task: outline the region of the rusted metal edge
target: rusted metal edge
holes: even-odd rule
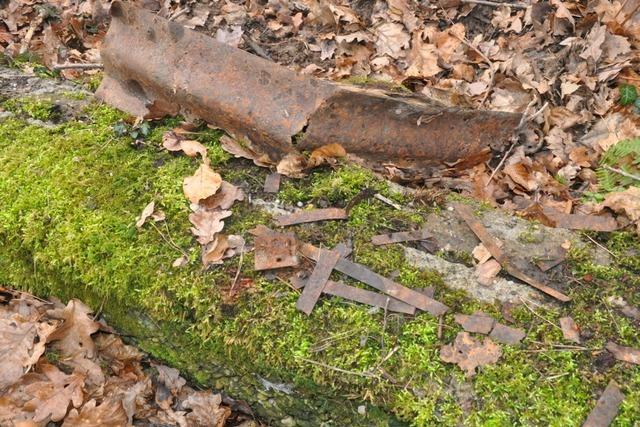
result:
[[[480,221],[476,219],[470,207],[462,204],[456,204],[455,208],[459,215],[465,222],[491,254],[500,264],[507,273],[514,277],[547,294],[563,302],[567,302],[572,299],[559,291],[541,283],[536,279],[528,275],[512,265],[508,257],[501,249],[495,237],[491,235]]]
[[[390,311],[406,314],[414,315],[416,310],[414,306],[408,304],[391,297],[374,292],[352,286],[346,285],[341,282],[336,282],[329,280],[323,289],[323,293],[334,296],[336,296],[360,303],[382,308],[386,308]],[[307,280],[295,278],[291,278],[291,282],[293,286],[299,289],[306,285]]]
[[[139,117],[154,118],[181,113],[188,117],[198,117],[244,141],[254,151],[276,163],[288,155],[314,149],[330,142],[340,144],[349,153],[373,166],[392,163],[400,167],[420,167],[455,163],[472,165],[485,159],[490,149],[502,150],[520,121],[521,114],[452,108],[420,95],[402,94],[337,84],[297,73],[241,50],[218,42],[214,39],[126,3],[114,1],[111,7],[112,21],[100,51],[106,74],[96,95],[106,102]],[[292,145],[292,136],[296,136],[297,146]]]
[[[330,220],[340,220],[348,218],[348,214],[344,209],[336,208],[326,208],[324,209],[303,210],[286,215],[280,215],[275,218],[275,220],[278,226],[288,226],[297,224]]]
[[[612,379],[609,383],[596,403],[596,405],[590,413],[584,423],[582,427],[606,427],[610,425],[618,414],[619,407],[624,400],[625,396],[620,390],[617,384]]]
[[[264,184],[263,191],[267,193],[277,193],[279,190],[281,180],[281,176],[278,172],[273,172],[266,176]]]
[[[416,291],[401,285],[374,272],[362,265],[340,258],[335,267],[336,270],[377,289],[386,294],[397,299],[429,313],[435,316],[439,316],[445,313],[449,308],[440,302]],[[305,256],[317,261],[319,256],[320,249],[310,244],[305,243],[299,245],[299,251]]]
[[[407,231],[390,233],[377,235],[372,237],[371,242],[375,245],[385,245],[404,242],[425,240],[434,236],[431,233],[425,230],[413,230],[411,231]]]
[[[336,264],[341,256],[338,252],[320,249],[315,267],[302,293],[296,303],[296,308],[308,315],[310,314],[323,291]]]
[[[297,239],[293,233],[275,233],[257,235],[254,241],[254,254],[255,270],[258,271],[280,268],[297,266],[299,262],[297,254]]]

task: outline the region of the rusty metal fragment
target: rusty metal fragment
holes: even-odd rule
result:
[[[326,209],[303,210],[287,215],[278,215],[275,219],[278,226],[288,226],[297,224],[330,220],[339,220],[346,219],[348,216],[347,212],[343,209],[337,208],[324,208]]]
[[[264,270],[280,268],[297,266],[299,262],[297,254],[297,239],[293,233],[281,233],[271,232],[256,236],[254,243],[255,261],[255,270],[259,271]]]
[[[414,306],[435,316],[443,315],[448,309],[447,306],[415,290],[410,289],[380,275],[357,263],[342,258],[338,260],[335,269],[338,271],[377,289],[386,294],[406,303]],[[301,244],[298,250],[305,256],[312,259],[317,260],[319,256],[319,249],[309,244]]]
[[[520,329],[510,327],[502,324],[498,322],[496,322],[489,336],[496,341],[505,344],[513,345],[517,344],[526,336],[525,332]]]
[[[616,383],[612,379],[609,383],[597,402],[595,407],[590,413],[582,426],[583,427],[606,427],[610,425],[617,415],[619,408],[625,397]]]
[[[622,346],[610,341],[608,341],[605,347],[617,360],[638,365],[640,365],[640,349],[636,349],[631,347]]]
[[[274,172],[267,175],[265,181],[263,191],[267,193],[277,193],[279,190],[281,178],[281,174]]]
[[[316,265],[302,293],[298,299],[295,307],[309,316],[314,307],[329,279],[329,277],[340,257],[338,252],[320,249]]]
[[[587,230],[603,232],[609,232],[617,230],[619,227],[618,223],[612,215],[593,215],[567,214],[548,207],[544,207],[543,210],[544,215],[552,221],[555,225],[557,227],[575,230]]]
[[[564,339],[579,344],[581,343],[580,335],[580,331],[574,320],[570,317],[561,317],[559,321],[561,329]]]
[[[454,318],[456,323],[460,324],[465,331],[473,333],[489,334],[494,326],[495,320],[488,315],[484,313],[479,312],[472,315],[456,314]]]
[[[508,256],[503,252],[498,240],[488,232],[486,228],[474,215],[470,207],[462,204],[456,204],[455,207],[457,212],[491,254],[500,264],[506,272],[535,288],[563,302],[567,302],[572,299],[557,290],[545,285],[514,266],[510,261]]]
[[[426,230],[413,230],[411,231],[407,231],[383,234],[373,236],[371,241],[375,245],[385,245],[404,242],[425,240],[434,236]]]
[[[299,74],[286,68],[215,40],[127,3],[116,1],[111,6],[111,25],[100,50],[106,74],[96,95],[106,102],[139,117],[152,118],[178,114],[200,118],[230,133],[265,162],[277,163],[289,154],[299,154],[299,150],[312,150],[329,143],[339,143],[346,151],[374,166],[391,163],[401,167],[420,167],[455,163],[472,165],[485,160],[490,149],[502,150],[520,121],[521,114],[451,108],[424,96],[397,93],[338,84]],[[292,137],[297,135],[298,146],[292,145]]]
[[[415,312],[416,308],[399,300],[374,292],[347,285],[341,282],[336,282],[329,280],[323,289],[323,293],[344,298],[353,301],[381,308],[386,308],[390,311],[413,315]],[[308,281],[294,276],[290,280],[291,284],[296,288],[301,288],[305,286]]]

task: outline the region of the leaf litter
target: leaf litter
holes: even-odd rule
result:
[[[0,378],[0,424],[42,426],[54,423],[68,427],[93,426],[97,425],[118,427],[142,423],[188,426],[214,426],[237,425],[251,419],[250,415],[235,413],[222,402],[222,395],[208,391],[198,391],[191,388],[175,369],[150,362],[145,355],[134,347],[125,344],[119,336],[106,331],[109,327],[93,319],[91,309],[75,298],[65,306],[56,301],[44,301],[22,292],[0,288],[4,297],[0,303],[0,350],[6,353],[1,361]],[[95,367],[99,375],[86,370],[87,365]],[[162,389],[167,390],[165,399],[159,399]]]

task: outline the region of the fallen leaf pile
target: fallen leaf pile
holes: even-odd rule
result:
[[[597,174],[602,153],[624,139],[640,136],[639,119],[630,87],[640,80],[640,75],[635,71],[636,49],[640,39],[640,16],[636,2],[600,0],[584,3],[558,0],[527,3],[482,5],[452,0],[413,2],[405,0],[315,0],[223,1],[206,4],[197,1],[149,0],[139,4],[174,21],[307,74],[338,80],[352,77],[383,80],[400,84],[451,105],[526,113],[528,123],[519,141],[505,154],[462,173],[462,179],[450,180],[458,171],[445,171],[427,181],[431,184],[440,183],[553,226],[602,230],[587,218],[598,214],[598,221],[609,221],[605,228],[611,229],[612,211],[629,218],[612,227],[624,226],[633,221],[640,228],[640,206],[625,202],[626,194],[612,195],[601,205],[581,203],[583,194],[600,191]],[[72,5],[55,1],[31,0],[10,0],[8,7],[1,11],[0,46],[11,56],[27,49],[42,55],[47,65],[57,61],[90,62],[98,60],[96,48],[106,29],[108,2],[99,0]],[[280,173],[298,177],[307,166],[322,163],[320,153],[311,159],[287,158],[276,167]],[[165,147],[195,156],[200,148],[189,141],[176,141],[167,136]],[[389,164],[385,173],[398,180],[422,171],[406,171]],[[262,164],[247,147],[235,146],[247,156]],[[66,70],[72,76],[78,70]]]
[[[144,354],[134,347],[127,345],[104,324],[96,321],[91,315],[91,309],[74,298],[65,306],[56,301],[44,301],[27,294],[0,287],[0,425],[44,426],[53,423],[67,427],[92,426],[125,426],[140,422],[153,425],[214,426],[234,425],[257,426],[256,422],[246,419],[245,415],[233,414],[230,407],[222,404],[222,396],[208,391],[197,391],[188,386],[177,370],[161,365],[149,364]]]

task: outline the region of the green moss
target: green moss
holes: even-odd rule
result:
[[[53,101],[41,98],[27,98],[9,99],[2,103],[2,108],[15,114],[32,118],[37,120],[46,121],[56,119],[58,115],[55,104]]]
[[[623,233],[593,236],[617,256],[609,267],[597,266],[588,250],[571,251],[571,267],[579,283],[572,284],[573,304],[554,310],[515,308],[516,325],[528,331],[522,348],[503,347],[504,355],[496,365],[482,369],[472,380],[465,379],[459,368],[439,361],[440,346],[453,340],[460,329],[450,314],[444,317],[440,339],[438,319],[425,314],[407,318],[338,299],[323,297],[309,317],[294,309],[298,295],[279,279],[269,280],[254,272],[252,254],[245,255],[240,276],[247,290],[231,301],[227,294],[240,263],[237,257],[209,271],[201,271],[198,248],[189,231],[188,204],[182,193],[182,179],[196,170],[199,161],[159,150],[163,131],[177,125],[176,119],[153,123],[143,145],[133,146],[130,136],[117,136],[112,126],[126,117],[108,107],[94,107],[87,111],[88,122],[70,121],[51,130],[29,125],[17,118],[0,122],[0,273],[0,282],[63,298],[79,297],[95,308],[102,306],[111,324],[136,337],[143,350],[179,368],[197,383],[225,389],[232,396],[260,402],[259,413],[274,420],[291,413],[304,425],[319,425],[330,420],[339,425],[534,425],[579,425],[610,378],[622,385],[627,397],[614,425],[627,427],[640,417],[640,368],[617,365],[601,373],[594,367],[591,352],[567,351],[552,347],[564,341],[555,324],[562,315],[572,315],[578,324],[594,336],[583,345],[598,350],[607,339],[638,347],[640,342],[632,324],[606,304],[606,296],[621,295],[638,306],[637,238]],[[370,244],[371,235],[418,226],[428,211],[397,210],[369,197],[354,204],[348,220],[303,225],[290,228],[303,240],[330,247],[349,238],[354,242],[354,259],[412,288],[434,286],[437,298],[450,306],[452,312],[486,311],[503,322],[497,305],[477,303],[460,291],[449,290],[437,271],[418,271],[406,262],[399,246],[380,248]],[[280,197],[290,203],[305,201],[342,206],[367,187],[406,204],[404,197],[392,194],[387,184],[355,165],[335,169],[318,171],[305,180],[285,181]],[[224,154],[217,141],[218,133],[206,131],[195,136],[205,144],[216,168],[231,183],[260,187],[266,172]],[[225,230],[247,236],[246,230],[260,223],[271,225],[269,215],[247,203],[237,203]],[[142,208],[152,199],[166,213],[167,222],[137,230],[134,223]],[[265,393],[257,375],[272,381],[292,383],[296,394]],[[190,253],[191,264],[179,270],[170,266],[179,253],[167,240]],[[453,384],[469,385],[467,404]],[[368,408],[366,416],[357,415],[356,408],[363,403]]]
[[[394,82],[369,77],[365,76],[353,76],[342,80],[342,82],[358,86],[372,87],[389,91],[403,93],[412,93],[409,89],[403,85],[394,83]]]

